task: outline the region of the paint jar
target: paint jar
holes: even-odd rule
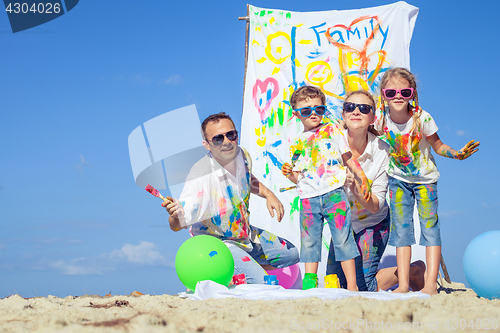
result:
[[[246,278],[245,274],[238,274],[233,276],[232,281],[233,285],[247,284]]]
[[[265,275],[264,278],[264,284],[271,285],[279,285],[279,282],[276,275]]]
[[[324,284],[325,288],[340,288],[340,282],[337,275],[335,274],[329,274],[331,275],[326,275],[324,278]]]

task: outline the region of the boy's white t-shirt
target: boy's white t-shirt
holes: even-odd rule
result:
[[[431,153],[431,147],[427,138],[437,132],[438,128],[430,114],[421,109],[420,124],[420,131],[412,136],[409,133],[413,125],[413,117],[406,124],[395,124],[387,113],[386,118],[386,126],[383,130],[384,134],[381,138],[390,145],[389,157],[390,158],[387,170],[388,175],[395,178],[408,183],[428,184],[436,182],[440,175],[433,156]]]
[[[293,161],[293,156],[296,151],[302,152],[296,161],[294,165],[293,171],[300,171],[297,184],[298,195],[301,199],[305,198],[309,198],[321,195],[343,186],[346,178],[346,169],[342,162],[342,154],[350,151],[349,147],[340,129],[332,123],[326,123],[317,129],[301,133],[294,141],[290,148],[290,155]]]

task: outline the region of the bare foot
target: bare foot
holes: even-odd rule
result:
[[[430,296],[436,295],[438,294],[437,289],[437,284],[435,283],[432,285],[427,285],[422,289],[420,291],[427,294],[432,295]]]
[[[392,291],[395,293],[407,293],[409,292],[409,288],[403,288],[399,286],[397,286],[399,287]]]
[[[425,278],[424,276],[426,271],[426,267],[424,262],[420,260],[418,260],[410,265],[410,282],[409,280],[410,288],[414,291],[419,291],[424,288],[425,284]]]

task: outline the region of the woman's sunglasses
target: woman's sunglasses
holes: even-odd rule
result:
[[[344,102],[343,107],[344,111],[348,113],[353,112],[356,108],[357,107],[361,113],[366,114],[370,113],[373,109],[374,108],[370,105],[366,104],[358,104],[350,102]]]
[[[224,141],[224,137],[226,137],[231,141],[236,141],[238,138],[238,133],[236,130],[233,130],[229,131],[224,134],[219,134],[212,137],[211,141],[214,146],[221,146]]]
[[[327,108],[325,105],[317,105],[319,106],[311,107],[305,107],[293,110],[300,113],[299,114],[303,117],[307,117],[306,118],[311,116],[313,111],[319,116],[321,116],[325,115]]]
[[[404,98],[411,98],[413,95],[414,88],[404,88],[402,89],[382,89],[383,92],[386,99],[394,99],[398,92]]]

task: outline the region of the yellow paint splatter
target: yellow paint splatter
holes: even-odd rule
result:
[[[265,125],[259,128],[255,128],[255,133],[257,137],[257,138],[256,142],[259,146],[264,147],[266,143],[266,138],[265,134],[266,130],[266,126]]]
[[[301,40],[297,43],[306,45],[308,44],[312,44],[313,43],[312,40]]]
[[[270,24],[272,25],[275,21],[274,17],[271,17],[271,19],[269,21]]]
[[[420,214],[422,218],[427,219],[426,228],[430,228],[434,226],[435,225],[437,221],[437,217],[433,218],[432,206],[432,202],[429,196],[429,192],[427,188],[425,186],[421,188],[420,193],[421,199],[419,207],[418,205],[419,214]]]
[[[366,240],[363,240],[362,248],[362,252],[363,260],[367,260],[369,257],[370,251],[370,247]]]
[[[267,60],[267,58],[263,57],[259,59],[256,61],[260,64],[261,64]]]
[[[291,56],[291,40],[290,36],[286,33],[281,31],[278,31],[278,32],[271,34],[267,37],[267,44],[265,48],[265,52],[268,58],[268,59],[277,64],[280,64],[284,62],[287,58]],[[272,45],[272,41],[276,38],[285,38],[288,42],[288,44],[290,48],[290,53],[280,58],[276,58],[273,54],[273,52]]]
[[[259,42],[254,39],[252,41],[252,45],[257,44],[259,46],[260,46]]]
[[[397,188],[396,193],[395,201],[396,205],[396,213],[401,219],[404,217],[404,213],[403,209],[402,200],[404,193],[404,192],[401,188]]]
[[[277,239],[277,236],[275,235],[271,235],[268,240],[268,241],[273,242]]]
[[[346,55],[347,64],[348,68],[352,68],[354,66],[359,66],[359,61],[360,59],[359,54],[351,52],[347,52]],[[354,54],[354,58],[353,56]]]
[[[271,75],[277,74],[280,70],[280,68],[279,67],[275,67],[273,70]]]
[[[298,59],[296,58],[294,59],[296,67],[302,67]]]
[[[348,83],[347,90],[348,91],[365,90],[369,91],[369,88],[367,82],[363,79],[359,77],[354,74],[346,76],[346,82]]]

